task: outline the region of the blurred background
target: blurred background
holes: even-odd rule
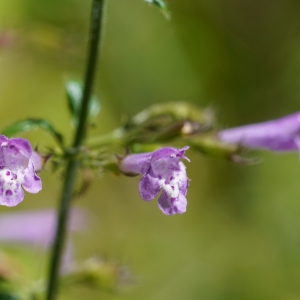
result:
[[[112,293],[85,287],[77,287],[62,292],[60,299],[100,299],[165,300],[182,299],[189,300],[278,299],[293,300],[300,299],[300,166],[298,153],[285,154],[255,153],[262,158],[262,163],[248,167],[235,165],[229,162],[188,151],[191,162],[187,164],[188,175],[192,179],[188,194],[188,210],[185,214],[166,217],[157,208],[156,200],[146,203],[140,199],[137,185],[139,179],[105,174],[96,180],[86,195],[76,201],[76,206],[92,212],[93,221],[88,230],[75,236],[75,258],[82,261],[94,254],[129,266],[134,278],[134,284],[126,292]],[[108,132],[121,124],[122,118],[133,115],[150,105],[156,103],[183,100],[214,109],[222,122],[227,127],[273,119],[299,110],[300,84],[300,1],[242,0],[167,0],[172,20],[166,20],[157,8],[139,0],[108,0],[106,7],[105,29],[95,89],[101,100],[101,111],[95,126],[90,132],[90,136]],[[49,120],[70,139],[73,131],[66,105],[64,85],[68,79],[81,80],[84,69],[90,8],[91,1],[73,0],[55,0],[49,1],[27,0],[18,1],[2,0],[0,4],[0,111],[2,128],[13,122],[30,117],[44,118]],[[41,174],[44,188],[38,195],[26,194],[25,200],[16,209],[0,207],[0,213],[42,208],[56,208],[62,183],[61,177],[46,171]],[[35,132],[22,136],[30,139],[32,144],[53,145],[52,139],[45,133]],[[40,264],[47,267],[47,256],[31,265],[31,277],[39,278]]]

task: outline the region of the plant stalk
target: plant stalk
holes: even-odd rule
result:
[[[71,157],[68,162],[59,207],[56,231],[51,256],[48,278],[48,283],[46,295],[46,300],[54,300],[57,294],[59,273],[61,258],[63,250],[67,224],[73,193],[74,184],[78,167],[78,162],[75,157]],[[99,49],[101,42],[101,31],[103,15],[104,0],[93,0],[92,5],[90,25],[89,42],[87,64],[84,82],[83,94],[79,122],[75,134],[72,147],[77,149],[82,145],[86,132],[88,112],[88,108],[91,97],[93,84],[95,76]]]

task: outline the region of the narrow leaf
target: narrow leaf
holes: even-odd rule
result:
[[[36,129],[41,129],[46,131],[51,134],[61,147],[64,148],[63,136],[58,132],[57,132],[51,124],[47,121],[43,119],[25,119],[27,120],[20,121],[13,124],[7,127],[1,131],[2,134],[8,137],[14,136],[22,132],[27,132]]]

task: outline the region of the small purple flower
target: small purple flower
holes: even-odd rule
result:
[[[55,210],[49,209],[42,210],[22,211],[17,212],[0,214],[0,243],[17,243],[26,244],[34,246],[39,246],[48,249],[51,245],[55,234],[56,220],[57,218]],[[73,232],[82,230],[85,227],[87,218],[85,212],[79,209],[72,209],[70,215],[68,222],[68,230]]]
[[[300,112],[299,112],[274,120],[265,122],[247,125],[239,127],[226,129],[219,132],[218,135],[219,139],[227,143],[234,143],[251,148],[268,149],[274,151],[292,151],[300,149]]]
[[[186,173],[186,167],[180,160],[181,158],[189,160],[184,154],[189,147],[187,146],[180,149],[170,148],[162,148],[153,152],[138,154],[131,154],[120,160],[120,170],[127,175],[134,175],[141,174],[143,175],[139,183],[139,191],[142,199],[146,201],[152,200],[162,191],[158,201],[158,205],[161,211],[166,215],[181,214],[186,211],[187,201],[186,197],[189,180]]]
[[[42,183],[40,178],[36,175],[34,166],[36,158],[32,156],[33,152],[31,145],[26,139],[18,138],[13,138],[9,139],[2,135],[0,135],[0,205],[4,205],[10,207],[15,206],[23,200],[24,194],[22,187],[28,192],[33,193],[38,193],[42,188]],[[34,161],[31,159],[34,158]]]
[[[11,244],[23,244],[39,248],[43,250],[47,250],[51,247],[55,234],[57,216],[55,211],[51,209],[45,209],[43,210],[22,211],[11,213],[6,213],[0,214],[0,244],[6,243]],[[69,232],[77,232],[87,228],[87,214],[80,209],[72,209],[68,221],[67,228]],[[63,257],[61,270],[64,271],[70,266],[73,258],[73,246],[72,241],[68,238],[64,252]]]

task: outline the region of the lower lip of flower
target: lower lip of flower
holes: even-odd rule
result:
[[[171,182],[167,183],[164,179],[160,179],[159,182],[160,187],[166,192],[170,199],[171,198],[177,198],[179,194],[178,183],[175,179],[169,181]]]

